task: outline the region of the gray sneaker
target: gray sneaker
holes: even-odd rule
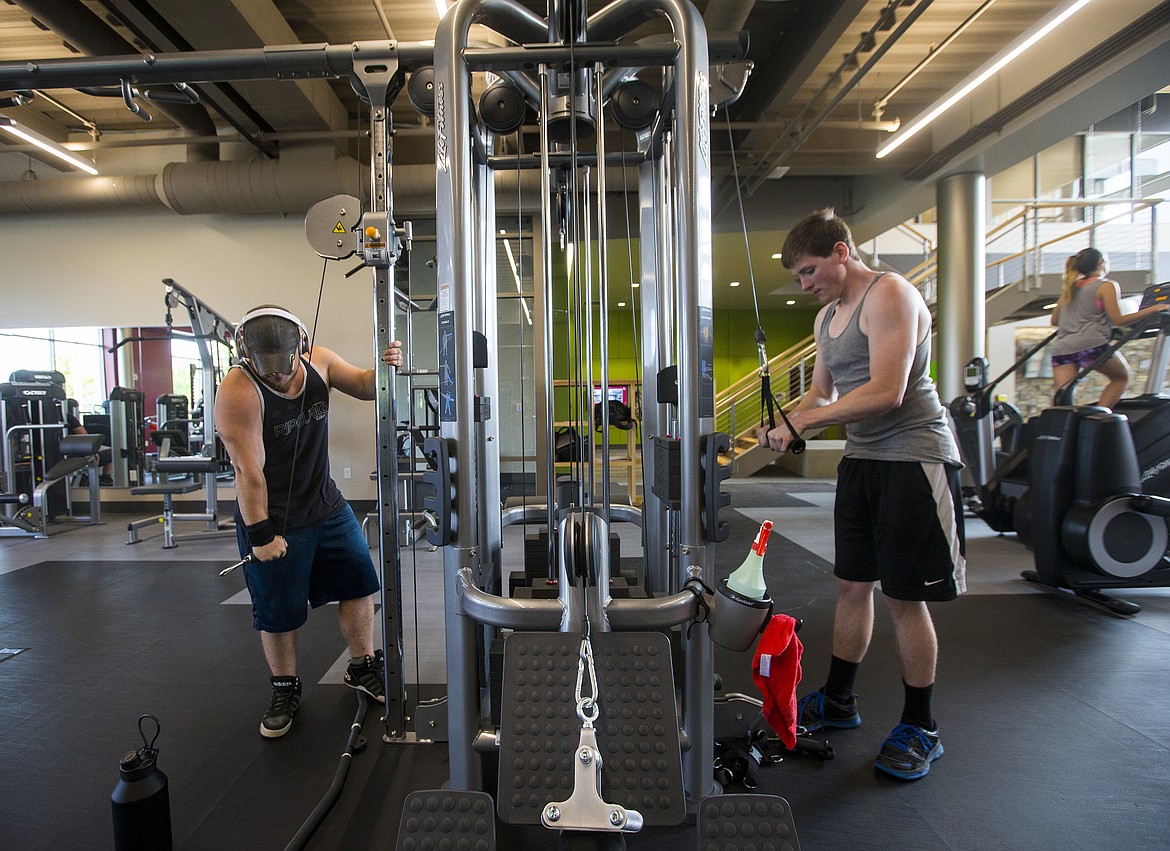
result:
[[[875,763],[876,768],[895,777],[906,780],[919,779],[928,773],[932,762],[943,755],[944,751],[937,730],[929,730],[913,725],[902,723],[896,726],[881,748]]]

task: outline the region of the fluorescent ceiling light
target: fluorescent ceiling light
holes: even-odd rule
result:
[[[883,146],[878,149],[876,157],[881,159],[911,138],[984,82],[1022,54],[1042,38],[1090,2],[1090,0],[1074,0],[1049,20],[1024,37],[1020,43],[993,60],[987,67],[953,93],[932,108],[925,114],[913,120],[899,133],[894,136]]]
[[[0,116],[0,129],[24,141],[29,143],[77,168],[87,172],[92,175],[99,174],[94,163],[68,150],[55,141],[19,124],[13,119],[7,116]]]
[[[435,0],[435,4],[438,14],[441,19],[448,9],[447,0]]]

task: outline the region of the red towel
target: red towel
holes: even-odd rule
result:
[[[763,715],[788,749],[794,749],[796,740],[797,710],[796,687],[801,679],[801,657],[803,646],[796,634],[796,619],[784,614],[777,614],[772,617],[758,643],[752,666],[753,679],[763,696]],[[770,657],[763,661],[763,671],[761,671],[761,659]]]

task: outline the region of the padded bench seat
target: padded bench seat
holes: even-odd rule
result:
[[[163,529],[163,548],[175,547],[174,521],[179,520],[199,520],[214,524],[215,517],[208,514],[191,514],[175,515],[172,496],[191,493],[202,489],[205,485],[200,475],[213,477],[219,467],[219,459],[198,455],[184,456],[168,456],[157,459],[155,470],[162,475],[192,475],[192,480],[172,481],[166,480],[152,484],[135,486],[129,490],[131,495],[140,496],[162,495],[163,499],[163,511],[161,515],[131,522],[128,526],[129,537],[128,544],[139,542],[138,530],[161,522]],[[212,526],[213,533],[234,533],[231,529],[217,530]]]
[[[158,495],[170,496],[171,495],[190,493],[203,488],[203,482],[197,481],[163,482],[132,487],[129,491],[131,495],[139,496]]]

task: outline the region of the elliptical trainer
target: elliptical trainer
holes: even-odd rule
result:
[[[990,390],[1042,348],[1051,337],[1031,350],[996,381],[985,383],[986,361],[977,357],[967,367],[967,394],[950,404],[963,456],[971,468],[979,498],[975,512],[997,531],[1014,531],[1033,552],[1037,569],[1023,572],[1024,578],[1066,590],[1122,616],[1138,613],[1140,606],[1102,594],[1101,589],[1170,586],[1170,561],[1167,557],[1170,473],[1170,398],[1159,393],[1170,355],[1166,342],[1167,318],[1152,316],[1118,337],[1057,396],[1058,405],[1011,429],[1010,440],[1004,440],[1006,425],[997,429]],[[1113,412],[1101,407],[1071,405],[1076,384],[1091,370],[1134,338],[1156,337],[1145,394],[1118,404]],[[1146,288],[1142,307],[1170,298],[1170,284]],[[994,444],[998,435],[1002,441],[998,452]]]

